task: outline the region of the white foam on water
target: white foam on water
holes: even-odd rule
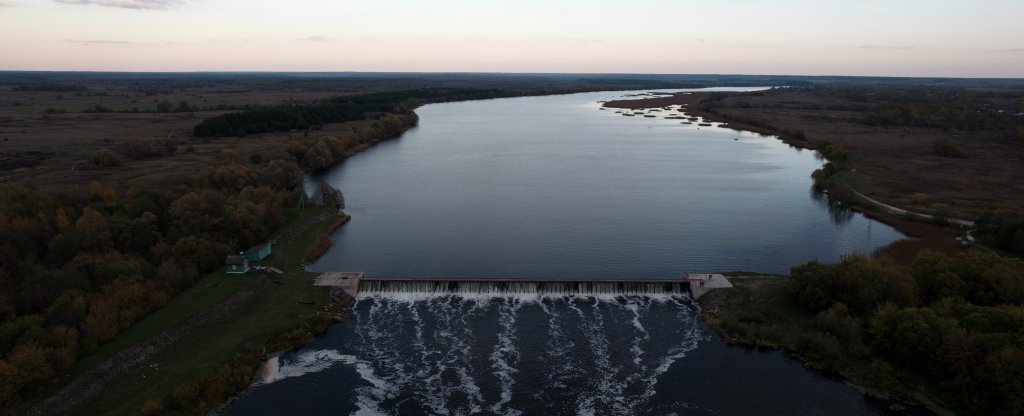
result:
[[[686,356],[687,353],[697,348],[699,343],[702,339],[698,319],[700,315],[698,306],[694,304],[698,309],[695,314],[686,313],[686,307],[677,300],[673,300],[679,308],[677,316],[685,329],[678,344],[674,345],[661,360],[658,365],[646,378],[644,391],[638,401],[647,401],[655,394],[656,390],[657,378],[664,373],[678,360]]]
[[[542,301],[537,303],[543,312],[548,315],[548,338],[546,342],[547,349],[545,358],[549,364],[549,370],[545,372],[545,387],[533,395],[535,399],[542,399],[542,392],[552,389],[561,389],[568,386],[566,380],[574,376],[578,370],[574,359],[570,354],[575,345],[572,339],[565,334],[559,323],[562,317],[553,306],[549,306],[547,302]]]
[[[357,414],[396,413],[401,403],[416,403],[431,414],[522,414],[513,398],[522,364],[517,321],[524,305],[533,305],[545,323],[547,340],[540,341],[540,355],[532,358],[529,371],[541,376],[542,386],[522,386],[534,400],[551,401],[563,397],[574,401],[576,414],[626,414],[646,411],[655,392],[658,378],[696,346],[702,336],[691,303],[682,296],[657,294],[650,296],[603,294],[592,296],[517,293],[509,295],[470,293],[433,294],[388,292],[359,297],[361,310],[353,314],[357,324],[354,357],[346,358],[369,384],[356,389]],[[655,303],[677,310],[677,320],[667,327],[656,322],[652,328],[648,312]],[[496,335],[496,342],[484,356],[472,348],[479,330]],[[488,373],[497,380],[483,387],[477,382],[478,378]],[[572,354],[581,347],[590,353]],[[497,323],[490,313],[497,311]],[[627,345],[615,346],[619,339]],[[324,355],[329,361],[338,358]],[[544,367],[543,373],[532,372]]]
[[[445,368],[443,363],[439,358],[435,360],[433,357],[439,357],[443,355],[442,351],[427,348],[424,333],[423,322],[420,318],[418,308],[421,303],[415,302],[408,302],[407,307],[414,319],[417,339],[415,345],[420,351],[420,369],[412,374],[414,384],[420,384],[424,390],[419,396],[435,414],[447,414],[444,395],[440,381]],[[443,311],[445,298],[437,298],[426,301],[425,305],[428,311],[435,315],[451,315]],[[439,331],[432,331],[430,338],[436,340]]]
[[[256,383],[260,385],[270,384],[282,380],[295,377],[299,377],[312,373],[323,371],[337,364],[354,365],[355,370],[361,379],[369,383],[370,387],[362,386],[357,388],[356,404],[358,408],[353,414],[358,415],[379,415],[384,413],[379,410],[379,404],[395,389],[385,380],[376,376],[370,365],[354,356],[342,354],[335,350],[307,350],[287,357],[274,357],[268,360],[264,368],[277,370],[264,373],[262,379]]]
[[[649,334],[640,322],[640,313],[642,309],[646,311],[646,305],[639,304],[644,300],[633,297],[629,299],[629,303],[624,305],[633,315],[631,322],[634,328],[639,332],[638,336],[634,337],[630,350],[633,355],[633,361],[634,365],[641,366],[640,371],[634,372],[630,377],[629,381],[633,381],[637,375],[641,373],[647,369],[642,366],[642,362],[644,351],[641,346],[641,343],[649,339]]]
[[[264,372],[257,384],[268,384],[285,379],[322,371],[338,363],[351,364],[356,362],[355,356],[343,355],[334,350],[317,350],[315,351],[304,351],[285,359],[281,357],[273,357],[264,364]]]
[[[356,361],[355,364],[356,371],[360,375],[362,379],[368,382],[376,389],[383,392],[392,392],[395,390],[393,386],[385,380],[376,376],[372,367],[367,363],[363,361]]]
[[[377,414],[382,412],[380,407],[384,401],[395,396],[406,388],[413,378],[406,370],[405,356],[400,348],[404,345],[396,340],[402,338],[401,334],[395,333],[394,328],[399,327],[406,319],[402,314],[403,304],[395,302],[372,302],[367,318],[368,324],[359,327],[361,343],[360,354],[366,358],[357,362],[356,369],[364,380],[370,382],[371,386],[364,386],[356,389],[356,401],[360,414]]]
[[[490,410],[496,413],[507,415],[520,415],[520,411],[509,408],[502,409],[512,400],[512,387],[515,381],[514,376],[518,371],[515,367],[518,361],[519,355],[515,345],[516,337],[515,329],[516,313],[522,304],[514,299],[502,304],[499,308],[499,323],[502,329],[498,334],[498,340],[490,356],[492,370],[494,375],[498,378],[501,390],[499,401],[491,406]]]
[[[482,392],[480,388],[471,374],[472,369],[471,360],[472,357],[471,350],[475,337],[467,320],[467,317],[475,315],[475,311],[480,309],[479,304],[466,303],[464,299],[459,305],[459,322],[462,329],[461,336],[458,338],[462,344],[460,351],[461,365],[458,370],[460,383],[459,387],[462,392],[466,394],[469,403],[469,407],[470,414],[477,414],[481,412],[484,400]],[[469,310],[463,310],[463,306],[469,306]]]
[[[577,412],[582,413],[595,410],[595,404],[599,403],[610,408],[613,413],[624,414],[629,411],[623,405],[622,400],[624,385],[615,380],[615,376],[620,372],[620,368],[611,363],[609,351],[609,341],[605,330],[600,301],[594,301],[591,306],[593,319],[588,320],[585,313],[578,307],[572,305],[584,322],[584,331],[587,338],[589,347],[594,358],[593,368],[598,374],[595,387],[596,391],[586,391],[577,399]],[[615,299],[612,303],[617,303]]]

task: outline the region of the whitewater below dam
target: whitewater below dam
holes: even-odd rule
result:
[[[362,411],[398,414],[474,414],[484,412],[498,414],[576,413],[582,414],[654,411],[662,412],[686,403],[665,403],[660,410],[652,404],[657,378],[677,360],[696,347],[700,336],[695,308],[685,299],[669,297],[574,298],[482,297],[441,296],[422,299],[367,297],[355,306],[355,336],[342,349],[357,357],[362,377],[369,384],[356,389],[356,403]]]
[[[782,414],[860,415],[880,413],[860,393],[838,381],[826,379],[780,353],[728,347],[700,327],[698,306],[686,296],[670,295],[626,296],[435,295],[393,293],[360,295],[350,319],[298,351],[271,359],[257,385],[227,408],[226,414],[341,414],[374,415],[439,414],[443,415],[628,414],[687,414],[691,415]]]

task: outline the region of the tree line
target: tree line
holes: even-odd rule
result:
[[[260,107],[234,113],[230,113],[205,119],[192,130],[195,137],[214,137],[244,135],[278,131],[304,130],[332,123],[363,120],[376,115],[390,113],[404,115],[410,114],[414,108],[425,103],[495,98],[523,95],[524,91],[496,89],[462,88],[425,88],[417,89],[337,97],[322,101],[306,104],[284,104]]]
[[[848,359],[871,363],[869,373],[859,376],[879,385],[910,375],[914,383],[922,383],[937,393],[959,414],[1018,415],[1024,412],[1024,311],[1024,261],[984,251],[966,251],[952,256],[923,250],[910,265],[896,265],[885,259],[870,259],[860,256],[850,256],[835,264],[824,264],[814,261],[794,268],[789,283],[789,296],[800,307],[817,314],[813,330],[796,347],[798,352],[826,366]]]

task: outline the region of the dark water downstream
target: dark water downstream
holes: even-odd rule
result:
[[[598,107],[597,101],[619,97],[623,93],[597,93],[429,105],[418,110],[422,124],[399,139],[382,143],[328,172],[323,178],[343,190],[353,220],[334,236],[335,245],[313,268],[317,270],[362,271],[369,275],[438,276],[672,277],[687,272],[742,270],[787,273],[791,266],[816,258],[828,262],[854,251],[869,252],[902,236],[894,230],[838,207],[810,191],[809,173],[822,164],[810,152],[794,150],[774,139],[711,127],[700,127],[662,118],[625,117]],[[882,409],[849,386],[811,371],[781,353],[728,347],[700,326],[698,306],[684,296],[568,296],[535,294],[442,296],[411,293],[361,295],[350,319],[298,351],[273,360],[264,380],[226,408],[225,414],[563,414],[810,415],[883,414]]]

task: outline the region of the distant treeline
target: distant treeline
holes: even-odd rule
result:
[[[307,104],[291,104],[267,106],[240,112],[226,114],[205,119],[194,128],[193,132],[196,137],[212,137],[253,134],[276,131],[283,132],[294,130],[304,130],[330,123],[364,120],[377,114],[390,113],[407,114],[415,107],[425,103],[496,98],[523,95],[525,93],[498,89],[456,88],[426,88],[421,89],[386,92],[333,98],[329,100]]]
[[[79,92],[88,90],[87,86],[72,84],[50,83],[38,83],[36,84],[26,84],[20,85],[14,88],[15,91],[28,92]]]

